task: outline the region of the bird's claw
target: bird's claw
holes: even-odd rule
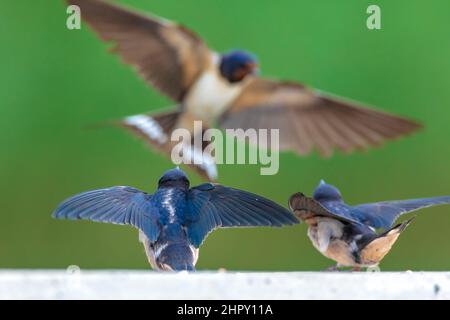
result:
[[[332,266],[331,266],[325,269],[324,271],[331,272],[337,272],[339,271],[338,266],[339,265],[334,265]]]

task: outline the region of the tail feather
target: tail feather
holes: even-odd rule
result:
[[[143,139],[155,149],[169,157],[171,157],[172,150],[175,145],[171,140],[171,135],[174,129],[180,128],[180,119],[182,112],[178,110],[174,111],[164,112],[153,114],[141,114],[128,117],[116,124],[127,129],[133,134]],[[213,158],[203,154],[206,145],[202,144],[202,150],[198,150],[194,145],[193,140],[182,149],[183,159],[183,163],[195,170],[201,176],[206,180],[213,181],[217,180],[217,168]]]
[[[413,216],[413,217],[407,220],[402,222],[391,228],[385,232],[379,235],[378,238],[383,237],[384,237],[390,234],[397,233],[399,234],[404,231],[409,224],[417,217],[415,216]]]
[[[130,116],[119,122],[119,125],[124,127],[145,140],[161,151],[165,151],[166,148],[170,147],[170,136],[172,131],[175,127],[180,113],[179,111],[175,111],[171,112],[165,112],[157,114],[142,114]]]
[[[166,242],[166,244],[163,248],[156,259],[160,269],[168,271],[196,271],[195,267],[196,259],[194,252],[191,248],[191,246],[186,243],[173,243],[171,244]]]
[[[400,234],[416,217],[412,217],[412,218],[401,223],[395,226],[371,240],[361,251],[360,255],[360,259],[363,265],[377,265],[385,256],[391,249],[394,244],[397,240]]]

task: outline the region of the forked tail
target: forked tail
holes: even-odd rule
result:
[[[167,111],[158,113],[142,114],[130,116],[117,123],[118,125],[127,129],[132,133],[143,139],[155,149],[161,152],[171,159],[172,151],[177,142],[171,141],[172,132],[176,129],[183,128],[186,124],[186,120],[181,118],[184,112],[177,110],[175,111]],[[181,150],[182,162],[193,169],[206,180],[213,181],[217,180],[217,168],[214,159],[209,155],[203,152],[206,146],[202,141],[201,149],[194,144],[194,138],[192,130],[193,126],[189,128],[184,128],[192,134],[191,140],[183,144]],[[202,134],[208,128],[203,128]]]

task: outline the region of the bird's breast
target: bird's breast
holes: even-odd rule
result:
[[[204,121],[208,123],[214,123],[219,116],[223,114],[226,110],[242,91],[243,87],[243,83],[239,83],[231,84],[218,73],[217,66],[213,66],[204,72],[193,86],[184,102],[186,110],[192,114],[196,119]]]
[[[324,256],[335,261],[342,266],[363,266],[357,257],[359,257],[360,252],[356,241],[361,237],[357,235],[349,234],[343,223],[334,219],[322,217],[316,217],[316,224],[310,225],[308,229],[308,235],[316,249],[320,251]]]
[[[308,236],[312,242],[315,247],[322,253],[326,251],[332,239],[341,238],[343,234],[343,224],[339,221],[334,219],[322,217],[316,217],[315,220],[316,224],[310,225],[308,229]]]
[[[357,266],[360,264],[355,261],[355,251],[357,248],[355,242],[349,243],[340,239],[333,239],[328,246],[327,250],[323,254],[327,257],[335,261],[342,266]]]

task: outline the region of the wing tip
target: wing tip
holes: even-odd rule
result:
[[[59,213],[59,212],[60,211],[56,210],[52,212],[51,217],[51,218],[56,219],[61,219]]]
[[[297,217],[294,217],[296,216],[290,213],[289,220],[290,221],[285,224],[286,225],[291,226],[299,224],[300,222]]]
[[[65,210],[61,210],[62,206],[66,203],[64,202],[59,206],[52,212],[51,217],[54,219],[62,220],[63,219],[68,219],[68,216]]]
[[[412,216],[411,218],[403,222],[402,225],[400,232],[402,232],[408,225],[409,227],[409,224],[415,220],[417,216]]]
[[[70,206],[69,208],[62,208],[68,203],[64,202],[63,202],[55,209],[51,215],[51,216],[53,219],[64,220],[78,220],[81,218],[77,215],[70,214]],[[65,210],[68,209],[69,209],[69,210]]]

